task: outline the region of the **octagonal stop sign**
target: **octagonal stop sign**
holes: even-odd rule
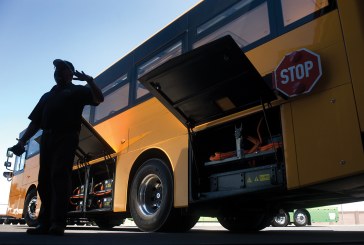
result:
[[[285,55],[285,56],[277,67],[274,72],[275,78],[275,88],[286,96],[291,97],[310,92],[316,84],[322,75],[322,71],[320,57],[319,55],[309,50],[305,49],[301,49]]]

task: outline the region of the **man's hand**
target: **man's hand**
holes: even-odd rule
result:
[[[25,148],[23,143],[20,141],[18,141],[18,143],[12,147],[8,149],[11,151],[15,154],[15,155],[20,156],[25,152]]]
[[[76,70],[74,74],[77,77],[72,79],[77,80],[85,81],[87,82],[91,90],[92,96],[93,96],[93,100],[95,104],[98,104],[104,101],[104,97],[101,90],[98,88],[94,81],[93,77],[90,76],[86,74],[82,71],[80,72]]]
[[[88,82],[93,81],[93,77],[90,76],[86,74],[82,71],[80,72],[76,70],[74,74],[77,77],[72,79],[75,80],[85,81]]]

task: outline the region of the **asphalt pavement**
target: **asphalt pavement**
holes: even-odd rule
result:
[[[191,231],[184,233],[155,233],[141,232],[133,224],[128,223],[109,230],[101,230],[97,227],[89,226],[68,226],[64,236],[58,237],[47,235],[43,235],[35,236],[26,234],[27,225],[0,225],[0,244],[30,244],[35,245],[52,244],[56,245],[60,244],[64,245],[94,245],[98,244],[107,245],[119,244],[142,245],[149,245],[160,244],[164,245],[183,244],[200,245],[215,244],[322,244],[329,245],[343,244],[347,245],[352,244],[364,244],[364,226],[320,226],[296,227],[292,226],[281,228],[269,227],[259,232],[255,233],[244,234],[232,233],[226,230],[217,223],[198,223]]]

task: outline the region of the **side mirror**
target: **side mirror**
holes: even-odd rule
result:
[[[4,164],[4,165],[6,168],[10,168],[12,164],[11,162],[6,161]]]
[[[9,172],[5,171],[7,172],[3,172],[3,175],[8,181],[12,181],[11,180],[13,176],[13,172]]]
[[[13,156],[13,152],[11,152],[8,148],[7,153],[7,158],[12,158]]]
[[[9,160],[9,158],[12,158],[13,156],[13,152],[10,151],[10,148],[8,148],[7,151],[6,156],[7,154],[7,159],[5,163],[4,162],[4,166],[5,166],[7,170],[11,170],[8,168],[10,168],[12,164]]]

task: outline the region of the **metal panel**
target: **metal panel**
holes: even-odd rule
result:
[[[352,86],[348,84],[320,93],[303,98],[292,103],[292,111],[296,145],[297,161],[299,173],[300,185],[306,185],[313,184],[335,179],[359,173],[364,171],[364,160],[360,132],[353,93]]]
[[[78,149],[77,147],[75,161],[76,162],[79,160],[83,161],[84,160],[90,161],[116,152],[114,150],[96,131],[86,120],[82,118],[81,131],[80,130]]]
[[[223,117],[241,110],[246,109],[261,103],[261,100],[269,101],[275,98],[274,94],[235,42],[230,36],[226,36],[215,41],[200,47],[190,52],[184,54],[169,61],[143,76],[140,80],[178,119],[188,127],[193,127],[209,121]]]

